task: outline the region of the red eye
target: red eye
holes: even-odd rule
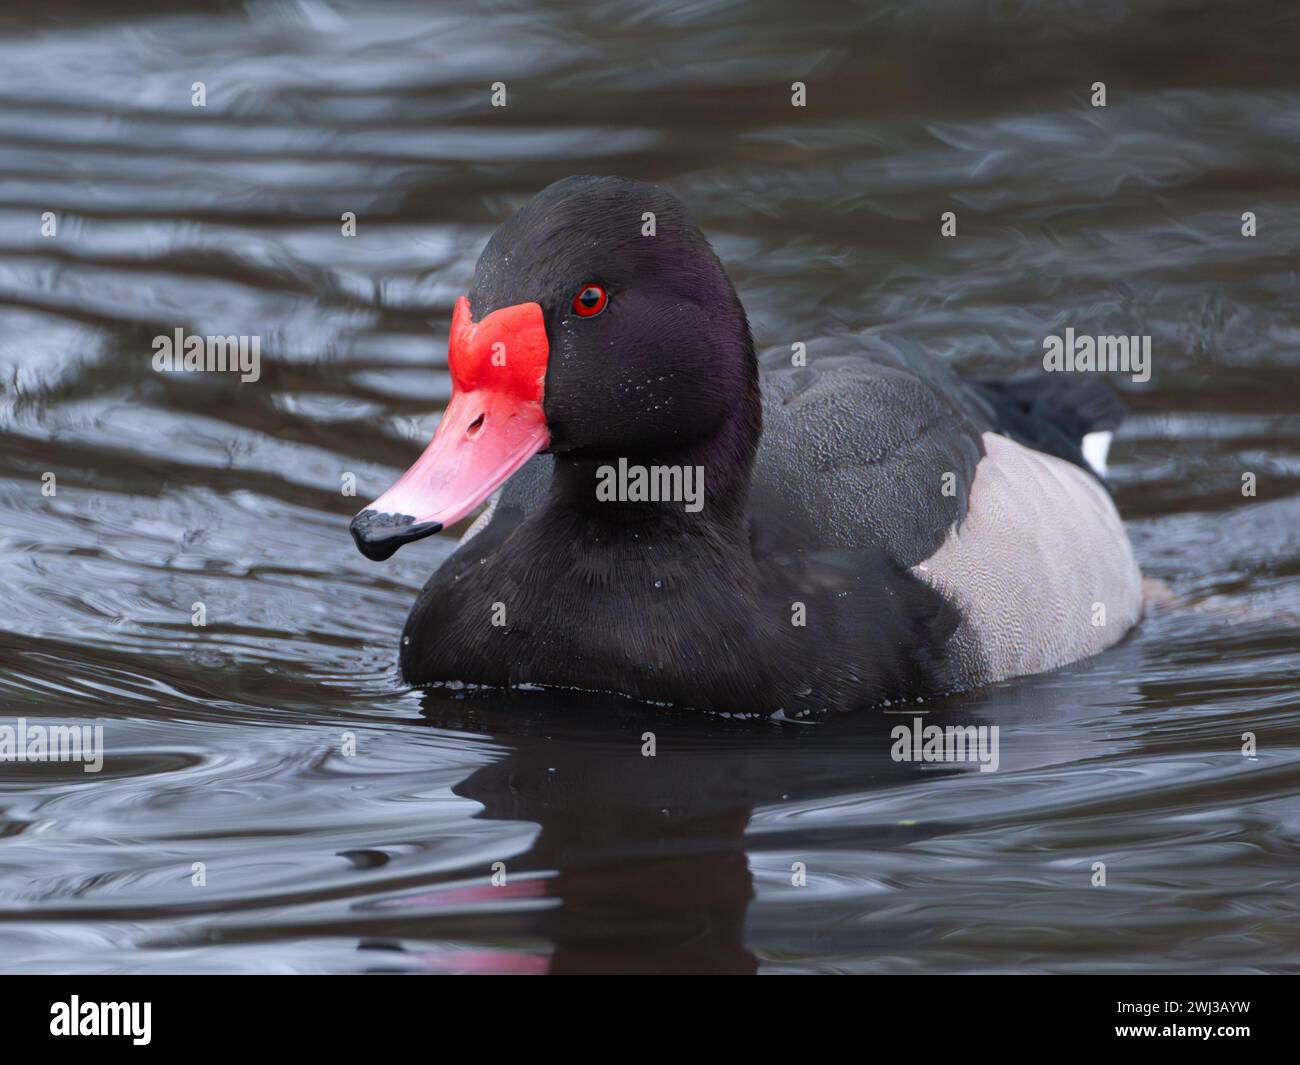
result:
[[[608,301],[607,291],[602,286],[595,284],[587,284],[582,287],[574,298],[572,305],[573,312],[582,317],[591,317],[600,313],[605,307]]]

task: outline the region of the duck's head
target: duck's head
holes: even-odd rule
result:
[[[713,437],[755,393],[756,371],[748,324],[727,275],[699,230],[674,196],[654,186],[619,178],[572,177],[550,185],[495,232],[478,260],[471,292],[454,305],[448,360],[453,393],[431,443],[412,467],[386,492],[355,517],[350,528],[360,550],[372,560],[386,559],[402,544],[428,536],[466,516],[539,451],[582,457],[668,455]]]

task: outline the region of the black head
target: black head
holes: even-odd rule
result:
[[[650,456],[657,462],[691,451],[691,463],[700,463],[706,450],[705,496],[729,504],[719,512],[739,513],[760,424],[756,363],[746,316],[719,260],[676,198],[658,187],[618,178],[574,177],[550,185],[496,231],[480,257],[469,297],[456,302],[448,354],[454,392],[431,445],[399,481],[353,520],[352,532],[363,553],[375,559],[463,518],[541,449],[566,456],[566,477],[604,456]]]
[[[757,374],[746,315],[716,254],[677,198],[657,186],[615,177],[569,177],[547,187],[495,232],[479,259],[469,299],[476,320],[499,308],[534,300],[542,307],[550,349],[543,403],[553,451],[597,454],[671,450],[712,436],[752,390]],[[582,311],[573,305],[589,285]]]

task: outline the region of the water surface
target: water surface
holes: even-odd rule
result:
[[[103,726],[108,757],[99,775],[68,764],[0,764],[0,968],[24,972],[1071,971],[1300,971],[1300,732],[1297,728],[1300,544],[1300,22],[1288,3],[1023,4],[921,3],[795,8],[783,3],[401,5],[309,3],[12,6],[0,14],[0,719]],[[400,626],[420,586],[455,542],[443,534],[376,566],[353,548],[346,523],[419,453],[450,391],[444,358],[451,311],[492,228],[549,181],[573,173],[613,173],[665,183],[686,201],[728,265],[765,354],[803,341],[814,356],[862,344],[923,344],[964,373],[999,375],[1035,366],[1048,333],[1150,334],[1152,380],[1116,380],[1133,410],[1112,451],[1114,488],[1144,571],[1172,594],[1120,647],[1070,668],[901,712],[1001,728],[999,772],[894,763],[885,714],[804,725],[710,719],[591,696],[426,694],[402,688],[393,671]],[[153,372],[151,338],[175,330],[262,337],[261,380]],[[808,84],[808,107],[790,107],[792,81]],[[939,236],[943,211],[957,213],[958,237]],[[492,83],[506,83],[507,107],[490,107]],[[1095,81],[1107,83],[1107,107],[1090,106]],[[645,731],[656,732],[658,757],[640,755]]]

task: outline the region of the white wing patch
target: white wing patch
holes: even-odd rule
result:
[[[1109,450],[1113,437],[1113,431],[1096,431],[1085,435],[1082,439],[1082,450],[1084,458],[1096,473],[1104,478],[1107,474],[1107,459]]]

